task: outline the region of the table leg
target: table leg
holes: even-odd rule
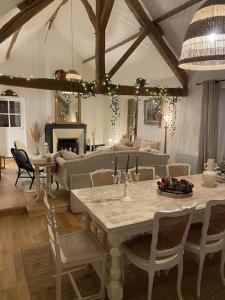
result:
[[[120,246],[123,240],[121,236],[117,235],[109,235],[109,240],[111,247],[110,253],[111,257],[110,276],[110,280],[107,287],[108,296],[110,300],[119,300],[123,299],[123,287],[121,283],[121,277],[122,273],[121,266],[121,255]]]
[[[51,186],[51,175],[50,168],[48,167],[46,167],[46,177],[47,175],[46,180],[47,186],[46,193],[53,199],[57,198],[53,195],[53,194]]]
[[[39,166],[35,165],[35,173],[36,189],[36,193],[34,195],[36,201],[38,201],[39,200],[41,195],[40,194],[41,189],[40,188],[40,179]]]

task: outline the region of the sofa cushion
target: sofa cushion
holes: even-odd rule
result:
[[[83,155],[77,155],[76,153],[69,151],[65,150],[61,150],[61,156],[66,160],[71,160],[78,159],[83,157]]]
[[[115,146],[114,144],[113,150],[116,151],[135,151],[140,150],[136,147],[128,147],[124,145],[122,145],[116,144]]]

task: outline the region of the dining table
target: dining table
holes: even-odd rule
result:
[[[121,280],[121,255],[120,246],[126,240],[134,236],[148,232],[152,232],[154,217],[155,213],[161,211],[173,211],[182,209],[186,207],[196,206],[192,222],[194,223],[203,221],[206,204],[209,200],[225,200],[225,183],[219,183],[213,188],[209,188],[203,185],[202,174],[181,177],[194,184],[192,197],[184,198],[172,198],[157,194],[157,180],[153,180],[129,183],[127,189],[128,201],[124,201],[123,195],[124,189],[124,185],[120,184],[72,190],[71,193],[71,201],[79,201],[86,218],[86,225],[88,228],[93,220],[101,230],[106,234],[109,245],[109,255],[111,256],[107,283],[107,291],[109,299],[114,300],[119,300],[123,299],[123,286]]]

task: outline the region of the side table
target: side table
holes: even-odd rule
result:
[[[41,168],[45,168],[46,170],[46,179],[45,188],[46,192],[51,198],[55,199],[55,197],[53,194],[51,186],[51,168],[55,166],[55,162],[49,161],[51,162],[48,162],[44,159],[40,159],[36,160],[31,160],[31,162],[35,169],[35,174],[36,188],[36,192],[34,195],[36,201],[37,201],[41,198],[43,189],[43,187],[41,187],[40,176],[40,170]]]

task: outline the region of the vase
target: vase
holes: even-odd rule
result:
[[[207,163],[204,164],[204,168],[205,170],[202,175],[203,182],[206,187],[212,188],[216,186],[217,176],[216,170],[217,166],[214,159],[209,159],[208,158]]]

